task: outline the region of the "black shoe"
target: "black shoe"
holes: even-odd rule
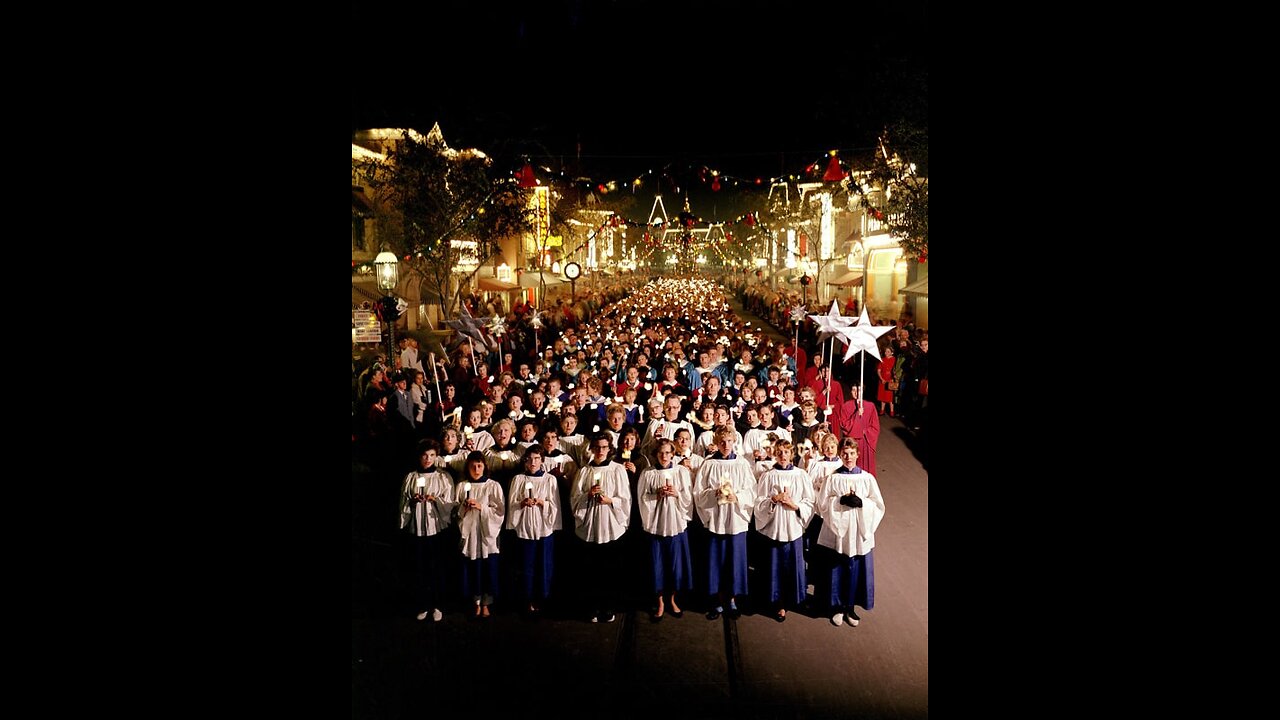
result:
[[[725,615],[730,619],[737,620],[741,615],[741,611],[735,606],[730,606]]]
[[[668,610],[665,614],[669,614],[678,620],[684,616],[684,611],[680,611]]]
[[[723,612],[723,608],[720,606],[716,606],[706,613],[707,620],[714,620],[719,618]]]

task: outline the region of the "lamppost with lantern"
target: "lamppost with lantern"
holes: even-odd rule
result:
[[[810,278],[807,273],[802,276],[800,281],[802,288],[802,305],[807,305],[807,288],[812,282],[812,278]]]
[[[394,341],[394,324],[398,316],[396,300],[392,294],[398,284],[398,259],[395,254],[384,250],[378,254],[374,262],[376,270],[378,287],[384,292],[384,297],[380,300],[381,310],[380,315],[386,320],[388,327],[387,345],[388,351],[388,368],[395,369]]]

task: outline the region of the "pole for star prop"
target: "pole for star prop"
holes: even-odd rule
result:
[[[832,337],[830,345],[828,364],[828,378],[826,390],[826,408],[830,411],[830,393],[831,385],[834,380],[834,377],[832,371],[832,365],[834,357],[834,346],[835,338]]]
[[[860,351],[860,376],[857,413],[860,417],[864,411],[865,373],[865,363],[866,351]]]
[[[433,374],[435,382],[442,420],[442,425],[445,421],[445,416],[443,406],[443,396],[439,380],[438,366],[435,361],[435,355],[432,351],[429,355],[430,361],[433,368]]]

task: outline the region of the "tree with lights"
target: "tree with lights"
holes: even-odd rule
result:
[[[928,130],[902,124],[887,130],[881,137],[877,154],[869,172],[872,185],[887,190],[885,201],[872,207],[863,193],[863,202],[886,223],[889,233],[896,238],[906,254],[924,262],[928,253]],[[853,189],[861,194],[861,189],[854,183]]]
[[[528,230],[532,222],[527,193],[513,177],[493,175],[491,159],[479,150],[453,150],[445,144],[437,128],[423,138],[405,129],[402,141],[388,151],[385,158],[369,158],[360,165],[368,185],[379,201],[379,236],[401,260],[401,270],[419,278],[421,296],[435,298],[447,318],[458,304],[464,283],[457,280],[470,278],[499,248],[499,239]]]

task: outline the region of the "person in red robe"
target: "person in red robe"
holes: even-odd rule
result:
[[[822,417],[822,411],[829,407],[831,408],[831,416],[826,419],[835,426],[837,416],[845,402],[846,395],[840,382],[835,380],[830,381],[831,388],[828,402],[827,384],[830,374],[830,366],[823,365],[817,369],[816,376],[810,380],[806,387],[813,389],[815,396],[815,401],[819,409],[819,416]]]
[[[890,417],[895,416],[894,397],[894,390],[889,387],[895,379],[893,374],[896,361],[892,345],[885,347],[884,357],[878,365],[877,371],[880,381],[876,397],[879,402],[879,414],[884,415],[884,404],[888,403]]]
[[[858,467],[876,476],[876,452],[880,430],[879,416],[875,404],[869,401],[860,401],[859,386],[853,385],[849,390],[850,399],[840,406],[839,427],[842,437],[852,437],[858,440]]]

